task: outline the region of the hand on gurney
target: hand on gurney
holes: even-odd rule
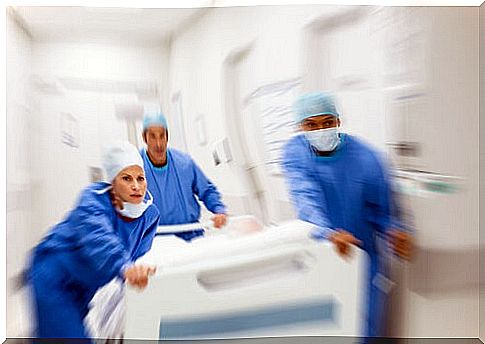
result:
[[[356,238],[353,234],[342,229],[332,230],[318,228],[318,229],[311,232],[311,237],[317,240],[327,239],[334,244],[334,246],[338,254],[343,258],[351,258],[351,245],[361,246],[362,242]]]
[[[393,229],[388,232],[390,244],[393,251],[397,256],[401,258],[406,260],[410,260],[412,255],[413,247],[413,240],[411,234],[405,231],[397,229]]]
[[[125,279],[130,285],[139,289],[144,289],[147,285],[149,276],[155,275],[156,268],[151,266],[143,265],[134,265],[129,267],[124,271],[124,275]]]
[[[329,240],[334,244],[338,254],[344,258],[350,258],[351,254],[351,245],[355,245],[359,246],[363,243],[355,237],[350,233],[342,229],[337,230],[329,236]]]
[[[226,224],[227,220],[227,215],[222,213],[218,214],[215,214],[211,219],[213,222],[213,226],[218,229],[222,227]]]

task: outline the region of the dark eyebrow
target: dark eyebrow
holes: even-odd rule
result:
[[[304,122],[304,124],[313,124],[318,123],[314,120],[309,120],[307,118]]]

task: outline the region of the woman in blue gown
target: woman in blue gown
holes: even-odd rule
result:
[[[152,203],[151,196],[146,194],[147,187],[143,166],[143,161],[136,148],[128,143],[120,143],[107,150],[103,158],[103,163],[109,182],[95,182],[82,191],[76,206],[71,210],[63,221],[53,227],[33,252],[28,277],[34,298],[36,321],[36,338],[69,338],[89,342],[89,335],[86,330],[83,321],[87,314],[90,301],[98,289],[115,278],[121,278],[133,286],[142,289],[147,285],[149,276],[155,272],[154,267],[132,264],[150,249],[159,222],[159,212]]]

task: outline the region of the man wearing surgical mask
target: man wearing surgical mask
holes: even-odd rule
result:
[[[385,312],[389,282],[383,255],[377,243],[377,238],[381,238],[387,242],[392,253],[403,259],[410,259],[412,243],[411,236],[395,216],[395,201],[392,196],[389,172],[380,154],[369,145],[356,137],[340,132],[340,115],[336,109],[333,94],[326,92],[304,94],[295,103],[295,112],[299,133],[290,139],[284,148],[282,164],[291,198],[298,216],[302,220],[315,224],[317,228],[312,235],[316,240],[328,240],[333,243],[338,254],[345,259],[349,259],[354,245],[359,247],[368,253],[370,262],[367,272],[367,289],[365,313],[364,334],[368,343],[374,338],[384,335],[386,317]]]

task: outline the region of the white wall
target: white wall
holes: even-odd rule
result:
[[[43,86],[35,88],[36,116],[34,123],[35,129],[32,136],[35,141],[33,163],[37,172],[34,178],[36,214],[34,226],[42,233],[50,226],[58,222],[72,206],[81,189],[89,183],[89,175],[88,166],[101,167],[101,154],[103,146],[117,139],[128,139],[126,124],[115,117],[115,105],[120,102],[129,102],[160,101],[161,96],[162,81],[166,76],[163,68],[166,63],[166,50],[163,46],[151,48],[132,46],[113,46],[84,43],[57,43],[35,42],[33,49],[33,71],[36,77],[58,86],[55,91]],[[79,127],[79,148],[71,147],[61,142],[61,117],[64,112],[70,113],[78,119]],[[154,85],[159,87],[159,94],[139,96],[136,90],[138,86]]]
[[[6,248],[7,266],[6,276],[7,284],[7,323],[6,330],[7,337],[19,334],[22,325],[30,321],[21,310],[24,306],[25,290],[19,290],[15,283],[15,279],[22,270],[27,252],[33,243],[31,232],[31,212],[32,208],[31,199],[31,156],[30,152],[31,142],[29,134],[33,113],[32,109],[30,84],[32,45],[32,40],[28,32],[24,30],[14,18],[12,12],[7,11],[7,86],[7,138],[7,222],[6,226],[7,242]]]
[[[36,42],[34,63],[35,73],[46,73],[50,75],[62,77],[67,76],[108,80],[126,81],[137,80],[160,80],[162,76],[164,47],[160,46],[151,48],[128,45],[114,45],[82,43],[58,43]]]
[[[478,240],[478,172],[479,162],[478,158],[479,148],[478,144],[479,130],[478,124],[479,96],[478,91],[479,81],[478,8],[440,8],[438,9],[428,9],[426,15],[427,21],[433,23],[428,43],[429,61],[427,65],[429,78],[427,100],[423,117],[416,116],[414,121],[420,134],[419,138],[424,142],[422,149],[422,161],[426,169],[463,177],[465,181],[464,189],[448,202],[445,197],[441,203],[426,204],[426,208],[434,213],[447,213],[454,223],[428,223],[425,228],[436,228],[422,235],[423,244],[444,247],[450,245],[464,247],[470,246],[475,247]],[[457,114],[461,114],[459,123],[454,122]],[[438,221],[439,217],[431,220]]]
[[[425,336],[478,336],[478,296],[479,251],[478,194],[479,183],[478,166],[479,131],[478,112],[479,98],[478,31],[478,8],[426,8],[421,11],[427,27],[426,48],[426,75],[423,111],[412,113],[415,135],[421,143],[420,165],[423,169],[463,177],[463,186],[457,193],[433,198],[415,198],[412,209],[416,219],[417,241],[423,252],[410,267],[410,283],[428,288],[426,292],[419,291],[411,292],[407,301],[409,308],[407,333]],[[437,261],[432,251],[446,254],[442,261]],[[430,322],[433,313],[439,321]],[[441,285],[450,287],[439,290]],[[435,273],[440,270],[441,275]]]

